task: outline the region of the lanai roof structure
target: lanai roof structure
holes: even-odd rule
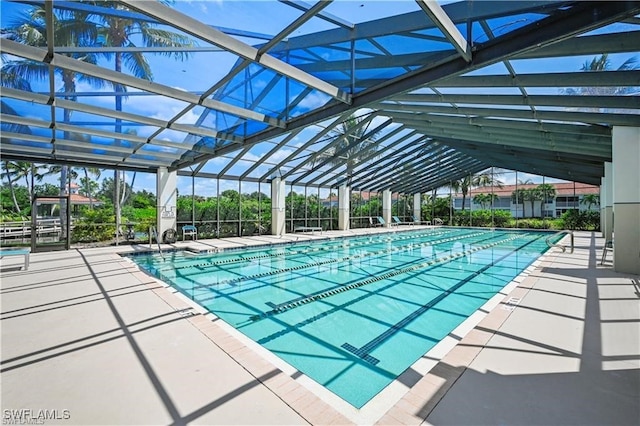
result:
[[[285,24],[274,34],[258,33],[241,20],[228,23],[232,28],[216,27],[158,2],[127,0],[96,5],[62,1],[21,1],[17,3],[44,7],[48,38],[40,46],[30,46],[3,34],[0,45],[4,59],[24,59],[49,66],[48,90],[30,90],[5,84],[2,90],[2,158],[7,159],[76,164],[154,172],[159,166],[178,171],[178,175],[268,183],[276,175],[295,186],[332,187],[348,184],[354,189],[422,193],[492,166],[598,185],[604,173],[604,163],[612,161],[612,126],[637,126],[640,122],[640,71],[632,66],[584,72],[569,57],[635,57],[640,45],[640,1],[464,1],[442,5],[422,0],[411,3],[410,11],[398,14],[390,5],[379,18],[358,23],[355,16],[336,16],[328,0],[311,4],[295,1],[269,2],[270,9]],[[71,45],[55,38],[53,19],[59,11],[82,13],[97,22],[100,16],[136,20],[192,38],[191,46],[159,47],[88,45]],[[188,61],[174,63],[174,73],[185,73],[180,88],[159,73],[152,82],[123,69],[115,72],[112,59],[88,63],[77,58],[88,52],[109,56],[118,52],[153,57],[157,54],[190,55],[210,65],[194,69]],[[78,85],[73,93],[61,91],[55,76],[61,70],[110,82],[99,89]],[[152,116],[134,111],[130,104],[167,102],[176,106],[168,115]],[[353,157],[350,134],[376,145],[377,149]],[[304,30],[313,21],[320,30]],[[128,99],[115,109],[115,98]]]

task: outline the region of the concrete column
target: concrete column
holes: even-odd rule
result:
[[[609,162],[605,162],[605,184],[604,217],[604,235],[605,241],[613,240],[613,200],[614,202],[613,182],[614,178],[613,173],[613,165]]]
[[[605,224],[604,220],[605,216],[605,205],[604,201],[606,196],[605,191],[606,182],[604,177],[602,177],[601,180],[599,199],[600,201],[600,219],[601,235],[604,239],[605,235]]]
[[[285,221],[286,217],[286,211],[285,213],[286,205],[285,201],[286,183],[279,177],[273,177],[271,181],[272,220],[271,229],[271,235],[280,236],[286,233]]]
[[[616,272],[635,274],[640,274],[640,134],[640,127],[630,127],[614,126],[612,133],[613,145],[613,203],[615,215],[614,226],[615,239],[613,255],[613,267]]]
[[[414,193],[413,208],[413,214],[416,220],[417,225],[421,219],[421,195],[420,193],[416,193],[415,195]]]
[[[383,218],[385,222],[385,227],[390,227],[392,222],[391,215],[392,217],[392,213],[391,190],[384,190],[382,196],[383,200]]]
[[[339,187],[338,192],[338,230],[350,230],[350,194],[351,194],[349,186],[344,185]]]
[[[165,231],[169,229],[177,229],[177,214],[176,210],[177,202],[177,171],[169,172],[166,167],[159,167],[156,176],[157,214],[157,225],[156,227],[159,239],[162,241],[162,237]]]

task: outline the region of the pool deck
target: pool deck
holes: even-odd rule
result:
[[[476,315],[476,324],[452,331],[447,344],[426,355],[360,411],[353,408],[239,334],[223,322],[195,307],[188,299],[143,273],[129,260],[117,255],[134,250],[148,250],[148,246],[124,246],[32,254],[29,270],[22,270],[22,259],[7,257],[0,263],[1,399],[3,418],[48,415],[58,419],[47,419],[43,424],[172,424],[265,424],[438,424],[515,424],[638,425],[640,415],[640,277],[616,273],[611,270],[611,254],[604,266],[599,265],[604,240],[599,233],[577,232],[575,253],[571,254],[554,249],[499,295],[499,301]],[[394,227],[316,234],[289,234],[279,238],[270,236],[178,242],[173,247],[205,250],[398,230]]]

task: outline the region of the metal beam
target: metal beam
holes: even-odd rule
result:
[[[290,34],[305,23],[315,16],[321,14],[323,9],[329,5],[334,0],[323,0],[318,2],[308,9],[301,15],[287,26],[274,37],[258,49],[258,55],[261,56],[283,40]]]
[[[605,52],[612,54],[617,53],[628,53],[637,52],[640,41],[640,31],[626,31],[622,37],[620,32],[605,34],[601,34],[589,35],[567,39],[538,49],[514,55],[512,59],[531,59],[561,57],[588,55],[599,55]]]
[[[528,109],[523,109],[503,108],[446,106],[442,105],[408,104],[386,101],[378,104],[378,107],[384,115],[393,111],[408,111],[414,113],[420,112],[453,115],[488,117],[497,117],[536,120],[562,121],[567,122],[596,124],[605,127],[609,125],[634,125],[639,117],[635,114],[604,113],[575,111],[555,111],[537,110],[534,112]]]
[[[640,97],[628,96],[580,96],[558,95],[531,95],[526,98],[520,95],[503,95],[481,94],[477,95],[457,94],[434,95],[432,94],[402,94],[394,96],[389,99],[398,102],[421,103],[455,103],[472,104],[495,105],[516,105],[529,106],[529,103],[538,106],[563,107],[571,107],[594,108],[600,110],[601,108],[624,109],[640,109]]]
[[[454,138],[458,139],[499,145],[512,146],[533,146],[555,152],[562,152],[570,154],[588,153],[603,158],[610,157],[611,145],[600,145],[592,143],[576,144],[563,143],[561,140],[556,142],[521,134],[514,138],[514,131],[485,131],[469,129],[469,130],[459,129],[454,126],[442,127],[444,126],[426,125],[421,127],[413,126],[419,131],[434,138]]]
[[[374,113],[369,115],[361,121],[355,125],[347,129],[345,133],[334,137],[334,139],[321,149],[325,152],[335,146],[341,141],[350,135],[354,132],[368,125],[368,124],[378,115]],[[314,161],[319,157],[312,155],[305,160],[300,161],[297,165],[293,166],[289,171],[282,175],[283,179],[291,175],[308,163],[309,162]]]
[[[117,139],[127,141],[136,144],[143,144],[148,143],[152,146],[163,146],[170,147],[185,151],[191,149],[183,144],[167,141],[142,137],[134,134],[105,131],[88,127],[84,127],[66,124],[61,122],[56,122],[54,130],[101,137],[109,139]],[[10,123],[43,128],[52,128],[51,123],[47,121],[14,115],[0,114],[0,121]],[[136,148],[132,147],[128,149],[132,154]],[[162,153],[165,157],[170,154]],[[95,145],[101,147],[105,145]],[[171,154],[175,158],[176,154]]]
[[[491,141],[493,137],[497,141],[504,141],[508,144],[512,143],[516,145],[525,143],[537,143],[549,146],[552,151],[555,145],[561,145],[567,147],[574,147],[579,148],[586,145],[597,150],[599,148],[610,148],[611,144],[611,138],[581,134],[551,133],[525,129],[521,128],[510,129],[506,127],[477,126],[465,124],[459,124],[452,121],[448,122],[445,120],[428,120],[402,119],[397,121],[423,132],[450,132],[464,137],[477,138],[484,141]],[[517,130],[517,138],[514,137],[514,130]]]
[[[320,131],[283,160],[276,166],[272,167],[267,173],[263,174],[260,180],[264,180],[272,175],[290,161],[294,158],[298,157],[302,152],[325,136],[336,126],[347,118],[350,114],[350,112],[346,112],[332,121],[327,127]]]
[[[423,10],[398,15],[390,16],[366,22],[358,23],[354,28],[337,28],[296,37],[288,40],[286,44],[280,44],[281,50],[297,50],[318,47],[319,41],[324,45],[331,45],[343,43],[348,40],[359,40],[386,36],[390,34],[403,34],[427,30],[435,27],[432,22],[425,19]],[[535,1],[522,2],[490,1],[474,2],[473,8],[469,8],[467,2],[460,1],[453,3],[449,3],[442,7],[454,23],[516,15],[531,12],[539,13],[552,12],[567,3],[561,2]]]
[[[240,179],[243,180],[248,177],[248,175],[261,165],[268,159],[272,157],[275,153],[279,151],[284,147],[300,133],[303,129],[299,129],[292,132],[286,137],[281,141],[275,144],[273,148],[267,153],[262,155],[257,162],[256,160],[253,165],[247,169],[244,173],[240,175]]]
[[[559,138],[563,138],[567,135],[576,135],[592,137],[595,139],[610,140],[611,136],[611,128],[602,126],[596,126],[577,124],[547,123],[539,123],[535,121],[514,120],[499,118],[465,117],[453,115],[449,115],[426,113],[417,113],[393,112],[387,111],[386,113],[400,121],[408,120],[421,123],[423,122],[448,123],[466,127],[470,127],[523,130],[541,134],[549,134],[552,138],[559,133]]]
[[[138,165],[130,164],[118,165],[110,163],[104,163],[93,161],[87,158],[75,158],[57,159],[50,156],[50,154],[43,157],[39,157],[37,152],[28,151],[28,155],[21,149],[17,152],[13,152],[11,148],[7,150],[3,147],[2,155],[4,160],[8,160],[32,162],[41,162],[49,164],[54,164],[69,165],[83,167],[96,167],[116,170],[135,171],[149,173],[155,173],[158,167],[147,164],[142,164]]]
[[[467,169],[469,165],[478,163],[479,161],[460,152],[455,152],[451,153],[451,148],[442,145],[437,151],[430,152],[426,157],[419,154],[413,157],[409,158],[401,164],[396,165],[397,170],[395,175],[388,173],[367,184],[373,189],[397,188],[402,184],[420,179],[430,175],[437,171],[437,176],[447,172],[449,166],[454,165],[455,168]],[[417,168],[421,163],[429,165],[425,167]]]
[[[19,146],[22,153],[30,152],[46,154],[50,159],[52,155],[57,159],[78,158],[76,157],[85,158],[95,150],[106,151],[115,153],[125,148],[120,148],[108,146],[103,147],[91,146],[87,146],[85,142],[77,141],[61,138],[51,138],[20,133],[3,132],[3,137],[5,138],[48,144],[49,148],[39,147]],[[104,160],[107,165],[115,163],[118,164],[122,162],[122,157],[116,155],[112,155],[101,153],[99,159]],[[156,166],[167,166],[170,162],[150,159],[133,159],[132,162],[136,164],[155,164]],[[3,146],[3,154],[16,148],[16,145],[4,143]],[[78,148],[82,151],[68,150],[63,148]],[[51,154],[54,147],[54,142],[57,147],[55,154]]]
[[[58,9],[74,11],[78,11],[94,15],[105,16],[109,16],[121,19],[130,20],[138,22],[146,22],[154,24],[158,24],[158,21],[143,14],[134,11],[121,8],[109,7],[104,7],[82,3],[77,1],[67,1],[55,0],[54,7]],[[265,34],[231,28],[218,26],[210,26],[226,34],[249,38],[269,40],[273,36]],[[41,6],[45,5],[48,0],[6,0],[11,2]]]
[[[127,0],[120,1],[130,7],[195,37],[221,47],[228,51],[241,57],[258,63],[267,68],[296,80],[303,84],[314,88],[326,94],[343,103],[350,104],[351,100],[350,95],[312,75],[303,72],[289,64],[266,54],[259,55],[259,50],[202,23],[196,19],[187,16],[157,2],[143,2]]]
[[[312,169],[303,174],[296,179],[293,180],[293,184],[297,184],[303,179],[315,171],[335,160],[336,158],[340,158],[340,156],[354,147],[348,145],[334,152],[333,157],[326,157],[320,164],[314,165]],[[362,140],[367,140],[380,131],[392,123],[392,119],[388,119],[362,136]],[[354,126],[353,130],[349,128],[349,134],[338,138],[330,145],[334,146],[338,144],[340,140],[343,140],[349,136],[354,131],[356,131],[358,126]],[[376,115],[372,114],[371,118],[366,125],[370,123]],[[331,147],[327,146],[324,150],[330,149]],[[342,165],[346,164],[348,160],[345,160]]]
[[[138,123],[149,126],[180,131],[187,133],[191,133],[202,136],[208,136],[219,139],[228,140],[232,142],[238,142],[242,140],[236,136],[223,133],[202,127],[197,127],[192,125],[175,123],[171,126],[165,121],[144,116],[91,105],[60,99],[55,99],[54,104],[57,107],[81,112],[91,114]],[[50,104],[50,98],[46,96],[9,88],[2,88],[2,96],[20,100],[30,102],[46,105]],[[175,143],[175,147],[187,147],[187,144]],[[155,141],[164,143],[167,141]],[[190,144],[187,148],[191,148]]]
[[[461,58],[431,67],[427,66],[412,73],[408,73],[390,81],[383,85],[364,91],[353,96],[351,108],[356,108],[368,106],[400,93],[476,70],[519,54],[530,52],[617,21],[640,13],[640,2],[583,2],[575,4],[569,9],[557,12],[553,15],[499,37],[493,41],[476,47],[473,63],[467,63]],[[309,125],[344,112],[347,107],[341,104],[333,103],[322,108],[292,119],[287,124],[287,131]],[[251,136],[247,140],[262,140],[274,137],[282,132],[271,128]]]
[[[356,26],[354,24],[332,14],[325,12],[318,13],[318,18],[322,19],[328,22],[346,29],[351,30]],[[313,7],[302,1],[278,0],[282,3],[295,8],[302,11],[307,11]],[[322,1],[320,0],[319,3]]]
[[[393,187],[395,191],[407,193],[426,192],[443,185],[444,182],[459,179],[459,176],[477,173],[487,167],[485,163],[478,159],[466,156],[457,160],[456,167],[452,168],[446,166],[442,166],[434,162],[430,171],[420,171],[418,175],[405,176],[402,180],[395,183]],[[432,174],[433,169],[438,170],[438,174]]]
[[[406,141],[407,137],[412,137],[416,135],[416,131],[413,131],[403,137],[399,138],[395,141],[386,146],[381,145],[386,141],[402,131],[407,130],[402,126],[400,126],[386,134],[376,141],[377,145],[377,150],[366,156],[359,158],[362,166],[365,166],[369,160],[382,156],[385,152]],[[327,178],[325,177],[343,165],[334,165],[333,167],[323,172],[322,178]],[[334,175],[329,178],[318,182],[319,187],[329,185],[329,182],[334,179]],[[308,182],[307,184],[315,183],[315,179]]]
[[[447,14],[439,5],[435,0],[415,0],[419,6],[431,20],[443,33],[447,39],[467,62],[471,61],[472,57],[468,42],[462,34],[458,30]]]
[[[266,115],[211,99],[205,99],[179,89],[155,83],[84,62],[59,54],[54,54],[50,61],[51,65],[72,71],[93,76],[117,83],[189,103],[203,106],[212,109],[234,115],[247,119],[266,123],[271,126],[284,127],[284,123],[280,120]],[[42,49],[21,44],[4,38],[0,38],[0,48],[6,53],[40,62],[44,62],[49,59],[47,52]]]
[[[436,85],[441,88],[467,87],[480,88],[509,87],[553,87],[558,88],[581,87],[635,87],[640,86],[640,70],[619,70],[617,71],[582,72],[563,72],[527,74],[519,74],[515,77],[508,75],[490,75],[462,76],[442,81]]]
[[[479,158],[485,162],[494,166],[562,179],[573,180],[581,182],[599,184],[599,180],[604,171],[603,162],[586,160],[582,158],[577,159],[573,156],[561,157],[551,156],[543,151],[527,149],[515,149],[507,147],[503,150],[494,150],[485,148],[482,144],[460,144],[456,141],[452,141],[451,146],[456,146],[456,149],[469,155]]]
[[[351,180],[352,185],[356,186],[358,185],[363,187],[367,184],[363,182],[371,182],[379,177],[378,173],[382,171],[384,173],[392,173],[397,170],[397,165],[404,159],[414,154],[426,151],[428,147],[434,143],[425,136],[424,136],[412,142],[413,145],[405,149],[401,149],[386,157],[382,160],[374,167],[371,165],[361,172],[355,173]],[[339,185],[346,182],[346,177],[337,181],[336,184]]]

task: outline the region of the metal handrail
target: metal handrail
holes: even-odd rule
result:
[[[573,231],[569,230],[561,230],[547,237],[545,241],[547,245],[551,248],[553,247],[557,247],[561,248],[564,253],[566,250],[566,246],[559,244],[555,244],[550,242],[550,239],[558,235],[565,233],[570,235],[570,249],[571,249],[570,253],[574,253],[574,235]]]
[[[164,262],[165,259],[160,243],[157,232],[156,228],[154,226],[150,226],[149,229],[149,240],[150,248],[152,245],[152,241],[151,236],[153,235],[155,238],[158,248],[160,254]]]

